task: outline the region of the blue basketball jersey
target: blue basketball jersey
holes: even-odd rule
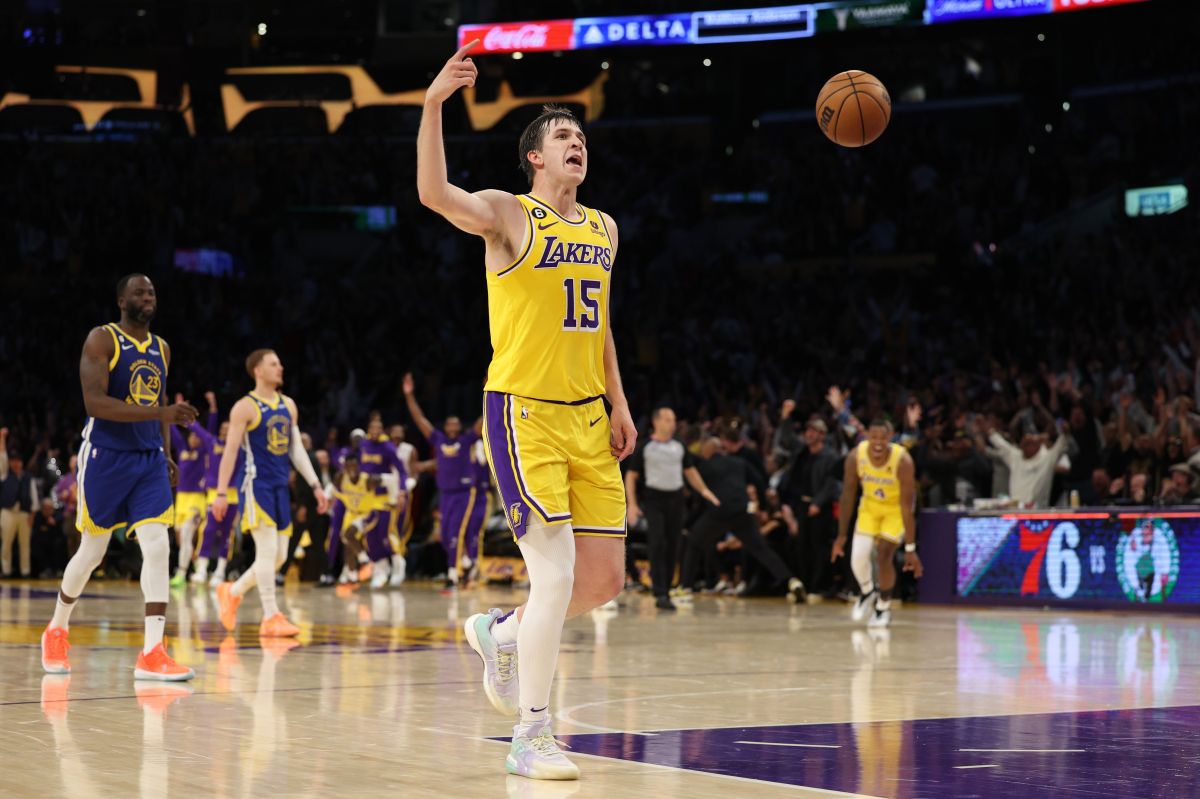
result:
[[[115,324],[108,324],[103,327],[113,337],[114,353],[108,365],[108,396],[128,403],[146,407],[157,406],[161,404],[168,368],[161,337],[151,334],[142,342],[135,341]],[[158,420],[138,422],[120,422],[89,417],[83,436],[94,448],[123,451],[159,450],[163,447],[161,424]]]
[[[257,486],[286,486],[290,471],[289,460],[290,438],[293,421],[282,395],[278,395],[274,405],[252,393],[247,394],[255,404],[257,416],[254,422],[248,426],[244,442],[246,480]]]

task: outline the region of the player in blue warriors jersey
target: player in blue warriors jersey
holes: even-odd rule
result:
[[[134,670],[135,679],[188,680],[194,676],[193,670],[175,662],[167,653],[163,639],[170,575],[168,527],[174,522],[172,489],[178,474],[170,455],[169,425],[188,425],[196,419],[198,410],[183,401],[166,406],[166,382],[172,354],[165,341],[148,330],[157,310],[156,290],[147,276],[135,274],[123,277],[117,285],[117,304],[121,311],[121,321],[92,329],[85,342],[80,363],[80,379],[88,419],[79,453],[77,529],[82,533],[81,545],[66,567],[53,619],[42,636],[42,664],[47,673],[69,673],[69,617],[93,570],[100,564],[114,531],[124,527],[129,538],[138,540],[142,551],[141,587],[145,598],[145,641]]]
[[[503,615],[498,609],[467,619],[466,637],[485,664],[484,689],[498,711],[519,716],[506,765],[508,772],[536,779],[577,779],[580,770],[562,754],[550,731],[549,700],[564,620],[615,598],[624,584],[625,495],[618,462],[633,452],[637,437],[622,387],[609,316],[610,278],[618,245],[617,226],[608,214],[578,204],[576,196],[588,170],[587,141],[580,124],[566,108],[549,107],[525,128],[518,145],[519,162],[532,190],[520,196],[497,190],[467,191],[449,182],[442,136],[441,106],[458,88],[474,86],[478,70],[467,54],[477,42],[471,42],[454,54],[427,89],[417,144],[417,182],[420,201],[463,231],[484,238],[492,358],[485,387],[484,439],[495,483],[529,573],[530,591],[526,605]]]
[[[223,625],[231,632],[236,625],[236,612],[245,593],[257,584],[264,613],[259,631],[262,637],[291,637],[300,632],[280,611],[275,600],[275,572],[286,558],[291,526],[288,480],[291,464],[314,493],[320,514],[327,511],[326,496],[303,445],[297,424],[298,414],[295,402],[278,391],[283,383],[283,367],[276,353],[268,349],[258,349],[249,355],[246,362],[247,373],[255,380],[255,389],[233,406],[218,475],[213,513],[217,521],[223,520],[228,510],[227,490],[233,477],[239,448],[245,453],[244,480],[241,490],[243,501],[241,530],[251,534],[255,544],[255,562],[236,582],[219,584],[217,591]]]

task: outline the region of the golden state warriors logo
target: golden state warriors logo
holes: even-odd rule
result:
[[[142,406],[153,406],[158,404],[162,387],[162,373],[157,365],[145,359],[139,359],[130,365],[129,388],[129,393],[126,399],[127,404]]]
[[[287,453],[290,445],[290,418],[283,414],[276,414],[268,418],[266,425],[266,438],[268,452],[274,455],[283,455]]]
[[[513,503],[510,507],[510,517],[512,526],[515,528],[520,526],[523,517],[519,503]]]

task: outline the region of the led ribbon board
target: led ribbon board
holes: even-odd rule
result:
[[[860,28],[1019,16],[1088,9],[1150,0],[835,0],[806,4],[655,15],[641,15],[461,25],[458,29],[458,46],[479,38],[478,54],[574,50],[627,46],[651,46],[746,42],[807,38],[821,32]]]

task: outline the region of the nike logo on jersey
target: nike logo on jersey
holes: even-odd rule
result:
[[[134,348],[133,347],[132,345],[121,345],[121,347],[122,351],[126,351]]]
[[[604,417],[598,417],[598,418],[594,420],[589,423],[589,427],[593,427]]]
[[[558,223],[556,221],[552,221],[545,224],[539,224],[538,227],[539,230],[544,230]]]

